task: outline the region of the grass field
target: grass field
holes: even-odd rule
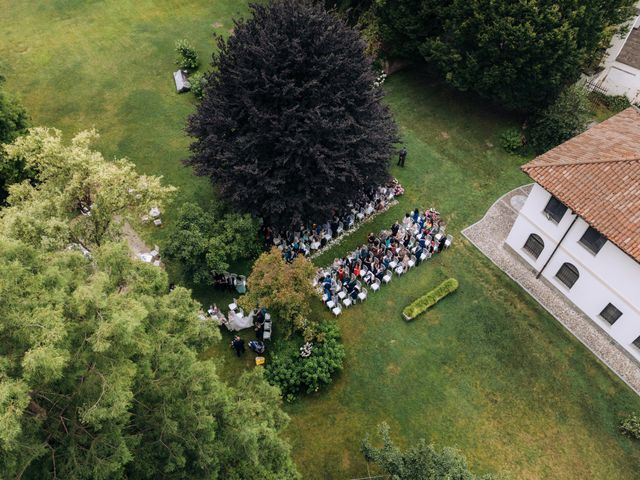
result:
[[[448,251],[393,282],[362,305],[345,312],[339,319],[347,351],[344,371],[328,390],[286,406],[293,420],[287,432],[300,470],[309,479],[345,479],[365,476],[367,469],[358,450],[360,439],[385,419],[401,444],[410,444],[422,436],[442,446],[458,446],[478,472],[500,471],[519,479],[635,479],[640,465],[639,446],[616,432],[620,416],[640,408],[640,399],[502,273],[462,238],[458,231],[479,218],[499,195],[528,180],[516,167],[525,160],[505,154],[497,147],[497,133],[512,121],[469,95],[456,94],[436,83],[426,72],[406,72],[390,77],[385,87],[409,151],[406,168],[392,170],[407,189],[399,204],[365,228],[375,231],[387,226],[414,206],[439,208],[456,240]],[[193,108],[191,95],[175,95],[172,82],[174,40],[190,38],[205,59],[212,49],[211,32],[229,33],[231,16],[246,11],[246,2],[230,0],[187,1],[152,0],[128,1],[50,0],[46,2],[0,0],[0,70],[8,77],[7,89],[20,93],[36,124],[59,127],[67,134],[94,126],[103,134],[99,148],[108,156],[128,156],[146,173],[164,174],[168,182],[181,188],[175,204],[190,200],[209,202],[215,195],[206,180],[196,178],[179,163],[187,154],[188,141],[183,132],[185,118]],[[400,312],[405,305],[451,275],[460,281],[460,289],[413,323],[401,321]],[[251,364],[249,356],[238,362],[223,343],[208,352],[224,361],[223,371],[230,378]],[[317,261],[324,264],[363,241],[367,232],[363,229]],[[198,298],[224,301],[227,295],[198,290]],[[161,241],[164,231],[146,232]],[[317,315],[328,315],[318,303]],[[165,216],[170,229],[171,211]]]

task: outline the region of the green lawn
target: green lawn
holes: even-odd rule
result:
[[[387,83],[388,100],[400,124],[409,153],[406,168],[392,170],[408,190],[399,204],[317,261],[324,264],[363,241],[368,231],[388,226],[414,206],[439,208],[456,240],[450,250],[405,275],[339,318],[348,352],[344,370],[330,389],[287,406],[293,421],[287,433],[305,479],[345,479],[365,476],[366,467],[357,448],[362,437],[386,419],[400,443],[409,444],[421,437],[461,449],[478,472],[497,471],[512,474],[513,478],[627,479],[636,477],[640,462],[639,446],[617,433],[618,418],[631,411],[640,411],[640,399],[565,331],[562,327],[461,237],[459,230],[478,219],[500,194],[528,180],[516,167],[525,160],[500,152],[496,133],[513,121],[470,96],[456,94],[432,81],[428,72],[405,72],[390,77]],[[0,0],[0,70],[8,77],[7,88],[20,93],[36,124],[59,127],[67,134],[94,126],[103,134],[99,148],[108,156],[129,156],[144,172],[159,174],[181,189],[175,204],[190,200],[209,202],[215,195],[205,180],[196,178],[179,163],[187,154],[188,140],[183,133],[185,118],[193,108],[192,96],[173,93],[173,40],[184,37],[191,40],[206,59],[212,49],[211,32],[228,33],[231,15],[246,11],[246,3],[233,0],[29,1]],[[401,308],[451,275],[459,280],[461,287],[422,317],[408,324],[401,319]],[[252,364],[248,356],[237,362],[225,343],[207,352],[225,361],[223,370],[230,379]],[[200,289],[196,294],[204,301],[225,302],[230,295]],[[165,231],[145,232],[161,241]],[[317,303],[317,315],[329,315]],[[165,216],[170,229],[171,211]]]

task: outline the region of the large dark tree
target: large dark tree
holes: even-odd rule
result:
[[[364,53],[365,45],[357,33],[336,16],[309,2],[292,0],[276,0],[267,5],[252,5],[250,19],[236,22],[233,35],[226,41],[220,39],[203,99],[189,121],[188,132],[197,139],[191,146],[192,155],[187,163],[194,166],[198,174],[209,176],[225,197],[239,210],[263,217],[269,224],[288,227],[294,221],[325,221],[334,209],[343,210],[349,201],[357,199],[367,187],[378,185],[388,179],[388,163],[398,133],[389,110],[382,103],[383,91],[375,85],[370,59]]]
[[[393,57],[417,58],[421,56],[441,70],[446,79],[456,87],[465,90],[472,90],[509,108],[528,112],[547,105],[568,85],[576,81],[582,69],[596,62],[619,24],[629,17],[635,0],[480,0],[471,2],[467,0],[381,0],[373,4],[373,13],[387,54]]]

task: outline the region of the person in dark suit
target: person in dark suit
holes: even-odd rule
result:
[[[407,156],[407,150],[405,146],[403,146],[401,150],[399,152],[399,156],[397,165],[403,167],[404,167],[406,158]]]
[[[244,341],[237,334],[233,339],[231,343],[231,347],[235,350],[238,357],[239,357],[245,352]]]

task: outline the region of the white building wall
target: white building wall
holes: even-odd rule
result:
[[[552,284],[640,362],[640,349],[631,344],[640,334],[640,264],[626,254],[612,243],[608,241],[596,255],[578,242],[589,226],[582,218],[577,217],[569,209],[558,224],[546,217],[543,211],[551,195],[540,186],[535,184],[505,242],[538,272],[544,266],[562,237],[567,232],[565,237],[544,270],[542,276]],[[578,269],[580,277],[570,290],[554,276],[565,262],[571,263]],[[539,234],[545,244],[544,249],[537,260],[522,248],[531,233]],[[612,326],[598,315],[610,302],[623,313]]]

